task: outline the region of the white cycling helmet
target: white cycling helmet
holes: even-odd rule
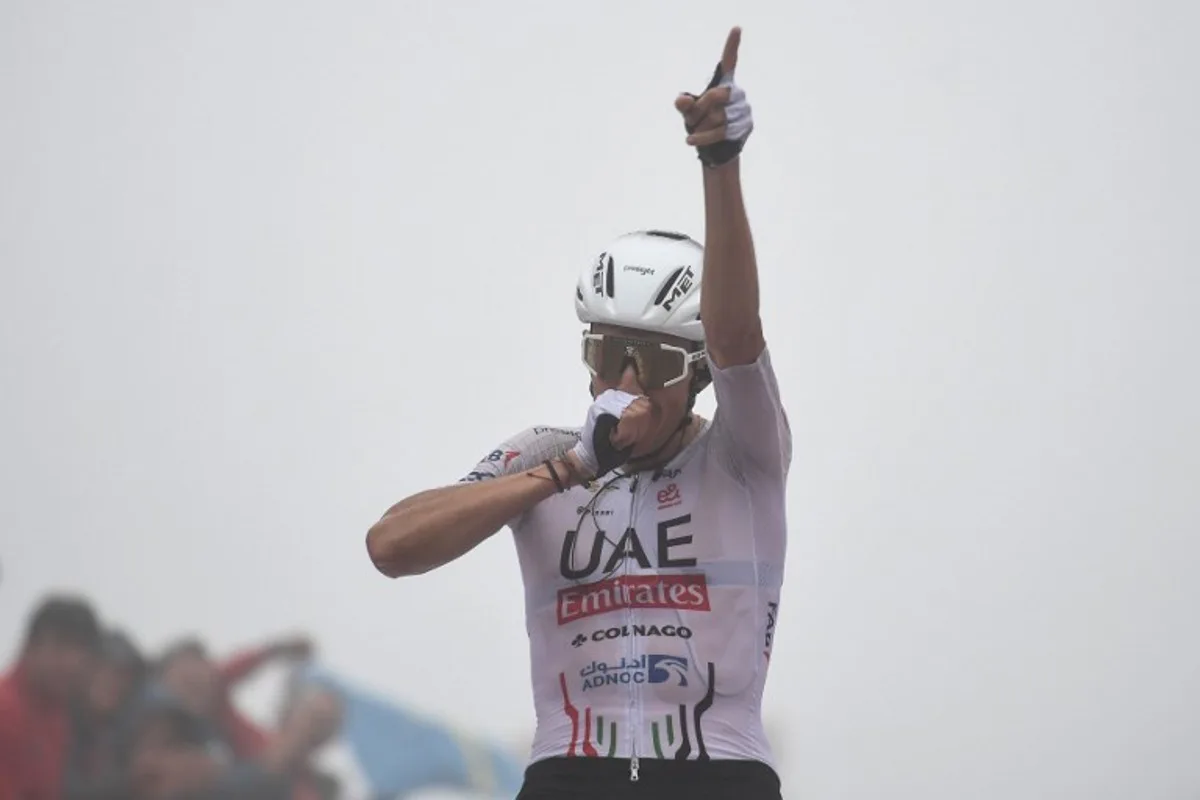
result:
[[[618,238],[580,276],[576,294],[576,309],[579,320],[585,324],[601,323],[675,336],[699,343],[704,342],[704,333],[700,318],[700,297],[703,249],[699,243],[684,234],[653,230],[630,233]]]

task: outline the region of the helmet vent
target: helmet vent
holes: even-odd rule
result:
[[[597,296],[614,297],[614,262],[612,256],[607,253],[601,253],[592,272],[592,289]]]
[[[662,306],[666,311],[671,311],[674,304],[686,295],[693,288],[695,281],[693,269],[690,265],[673,270],[664,282],[654,301],[654,305]]]
[[[681,266],[675,270],[667,277],[654,301],[654,305],[662,305],[672,287],[672,286],[683,270]]]
[[[677,241],[683,241],[688,240],[691,238],[685,234],[674,232],[659,230],[649,230],[644,233],[649,236],[665,238]]]

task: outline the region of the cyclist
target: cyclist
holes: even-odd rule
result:
[[[734,27],[709,87],[700,96],[681,94],[675,103],[703,166],[706,247],[681,234],[651,230],[622,235],[582,272],[574,295],[593,401],[581,428],[532,427],[504,441],[457,484],[419,493],[395,504],[367,534],[368,551],[378,570],[391,577],[423,573],[459,557],[506,525],[513,529],[525,588],[537,727],[520,800],[600,797],[780,798],[780,786],[760,714],[781,587],[786,545],[785,490],[792,441],[761,327],[756,261],[740,188],[739,155],[753,125],[744,92],[732,82],[741,32]],[[695,396],[712,383],[719,408],[710,422],[692,413]]]

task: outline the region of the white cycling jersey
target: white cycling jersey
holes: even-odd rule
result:
[[[712,370],[718,410],[699,435],[668,464],[653,472],[608,474],[587,488],[577,487],[552,497],[510,522],[523,575],[537,725],[530,762],[553,756],[698,759],[753,759],[775,766],[761,719],[761,705],[779,604],[786,549],[785,483],[791,459],[791,436],[767,350],[754,363]],[[476,481],[529,469],[570,449],[580,436],[577,428],[533,427],[505,441],[461,480]]]

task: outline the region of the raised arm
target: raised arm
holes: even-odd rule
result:
[[[765,343],[759,312],[759,287],[754,248],[741,190],[739,160],[735,158],[723,166],[704,169],[705,214],[705,253],[701,302],[701,320],[704,327],[709,357],[718,369],[753,363],[763,351]]]
[[[677,98],[676,107],[683,116],[689,133],[687,143],[697,148],[702,162],[705,205],[705,249],[701,298],[701,318],[710,360],[719,368],[755,363],[765,346],[759,311],[759,290],[756,259],[740,181],[740,150],[753,127],[750,108],[741,89],[732,84],[742,32],[734,27],[727,38],[722,58],[708,89],[698,97],[684,93]]]
[[[264,667],[274,662],[286,660],[304,660],[311,657],[314,648],[311,639],[298,635],[279,638],[261,645],[242,649],[219,665],[219,670],[223,681],[228,687],[247,679]]]
[[[706,91],[698,97],[685,93],[676,98],[676,108],[683,115],[690,145],[695,147],[702,162],[705,204],[705,254],[701,292],[701,316],[718,408],[714,422],[715,434],[733,472],[741,479],[770,477],[784,480],[791,460],[791,434],[763,333],[759,309],[759,280],[754,248],[740,183],[740,153],[753,128],[752,114],[743,90],[733,82],[742,31],[735,27],[729,33],[721,60]]]

